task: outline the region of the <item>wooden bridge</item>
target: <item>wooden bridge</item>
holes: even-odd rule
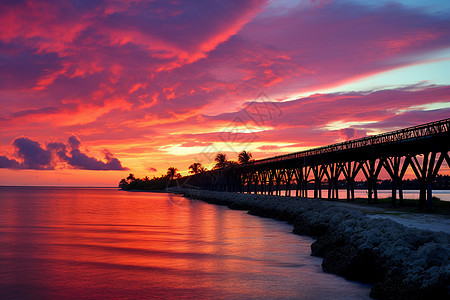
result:
[[[322,188],[326,182],[328,193],[328,198],[339,199],[338,182],[345,180],[348,201],[354,199],[355,179],[361,172],[367,181],[369,203],[377,200],[377,183],[380,172],[383,168],[392,180],[392,205],[397,206],[397,193],[401,205],[403,201],[403,179],[408,168],[412,169],[420,184],[419,206],[431,208],[432,189],[434,181],[444,162],[450,167],[450,158],[449,154],[450,144],[450,119],[443,120],[363,138],[304,151],[258,160],[245,164],[228,167],[190,176],[186,183],[197,188],[220,191],[258,193],[273,195],[281,195],[281,190],[285,189],[285,195],[289,197],[294,189],[296,196],[308,197],[308,186],[313,185],[314,198],[322,198]]]

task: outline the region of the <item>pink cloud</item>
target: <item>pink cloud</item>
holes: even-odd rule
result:
[[[282,69],[277,71],[284,79],[282,84],[269,93],[274,94],[282,87],[283,92],[287,88],[295,92],[303,92],[328,87],[332,87],[360,76],[365,76],[415,62],[414,54],[443,49],[450,45],[449,21],[399,6],[383,6],[372,9],[355,4],[335,2],[325,3],[320,7],[303,5],[292,8],[283,14],[265,13],[246,26],[239,35],[240,39],[235,43],[245,43],[249,53],[258,47],[258,52],[253,54],[257,57],[263,55],[268,58],[269,62],[259,66],[266,68],[279,65],[270,63],[275,55],[270,54],[281,52],[290,58],[288,64],[284,64]],[[302,67],[306,72],[290,71]],[[256,78],[261,79],[260,73],[254,73]],[[258,70],[258,64],[251,69]]]
[[[46,107],[35,110],[31,110],[19,111],[13,114],[4,117],[4,120],[8,122],[23,122],[24,120],[32,126],[36,124],[51,124],[59,126],[66,126],[91,123],[97,120],[97,119],[115,109],[122,110],[126,110],[128,105],[127,102],[121,99],[111,99],[110,101],[106,101],[103,105],[95,105],[79,103],[70,103],[64,104],[59,107]]]
[[[210,143],[201,142],[193,141],[189,141],[191,142],[186,142],[180,145],[182,147],[196,147],[201,146],[206,147],[212,144]]]
[[[121,45],[128,43],[134,43],[138,45],[143,45],[147,48],[152,50],[154,55],[161,58],[179,58],[167,66],[175,66],[180,63],[190,63],[204,57],[208,52],[213,50],[221,43],[227,40],[236,33],[261,10],[266,1],[251,0],[238,3],[227,2],[225,3],[205,2],[200,5],[181,5],[181,3],[158,3],[138,2],[124,9],[115,10],[114,13],[108,12],[103,26],[109,34],[111,42]]]
[[[266,145],[264,146],[258,147],[257,149],[265,151],[268,150],[276,150],[280,148],[279,146],[273,145]]]
[[[382,130],[387,131],[442,119],[447,118],[449,110],[448,108],[424,111],[417,107],[421,105],[436,103],[446,103],[450,101],[450,86],[428,86],[419,90],[415,87],[400,89],[369,92],[329,94],[321,94],[282,103],[276,102],[274,103],[281,113],[277,115],[267,116],[264,125],[273,128],[254,133],[257,137],[259,142],[273,142],[296,143],[303,140],[303,147],[330,144],[336,142],[343,138],[352,139],[364,136]],[[232,114],[222,114],[208,118],[214,122],[221,122],[229,127],[245,124],[263,126],[254,121],[243,109],[242,110]],[[331,124],[344,124],[348,122],[360,122],[362,125],[354,125],[350,128],[345,127],[336,129],[330,128]],[[214,134],[199,135],[204,140],[219,141],[218,133]]]
[[[225,103],[236,108],[244,101],[252,100],[263,89],[276,98],[303,91],[335,85],[412,62],[404,60],[400,62],[397,58],[414,53],[436,50],[449,45],[449,34],[445,21],[399,7],[385,7],[370,9],[360,6],[322,1],[320,5],[294,7],[282,15],[266,12],[254,18],[264,7],[264,1],[251,1],[238,4],[209,4],[203,7],[137,2],[131,4],[123,2],[91,4],[91,7],[69,5],[50,7],[44,1],[35,6],[31,0],[25,7],[19,5],[7,7],[3,22],[13,22],[10,15],[14,16],[14,30],[4,34],[2,40],[10,46],[17,45],[8,57],[20,56],[21,61],[28,58],[35,63],[22,72],[0,72],[10,87],[18,87],[24,73],[31,78],[23,85],[36,91],[25,94],[23,89],[12,90],[7,96],[43,104],[38,110],[44,107],[55,107],[59,112],[58,102],[82,99],[94,108],[111,102],[110,97],[123,97],[130,103],[158,113],[170,111],[175,115],[201,109],[217,114]],[[168,73],[161,70],[186,59],[192,61],[178,65],[177,69]],[[115,42],[114,35],[125,35],[124,40]],[[17,69],[18,60],[9,69]],[[66,18],[66,12],[72,12],[73,16]],[[49,10],[53,15],[41,13]],[[233,79],[233,69],[238,75]],[[55,39],[64,33],[64,38]],[[148,13],[156,18],[148,18]],[[71,26],[76,22],[81,26]]]

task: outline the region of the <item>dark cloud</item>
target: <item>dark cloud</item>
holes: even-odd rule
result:
[[[66,145],[62,143],[55,142],[53,143],[48,143],[47,145],[47,149],[53,153],[57,154],[56,155],[56,157],[60,158],[61,161],[68,161],[69,159],[69,157],[67,155],[67,147]]]
[[[363,137],[367,135],[365,131],[361,130],[357,130],[353,128],[343,128],[338,131],[338,135],[344,140],[348,140],[355,139]]]
[[[56,70],[61,68],[60,62],[56,54],[37,54],[32,50],[16,44],[7,44],[1,41],[0,42],[0,71],[0,88],[7,89],[13,86],[20,89],[20,88],[24,89],[35,84],[37,79],[45,75],[48,70]]]
[[[32,140],[26,137],[21,137],[14,140],[13,145],[16,149],[17,156],[23,160],[21,164],[23,169],[28,169],[43,170],[54,169],[54,163],[52,159],[52,155],[50,151],[43,148],[41,146],[38,142]]]
[[[105,157],[106,163],[97,159],[93,157],[90,157],[83,153],[78,149],[72,149],[71,153],[70,151],[71,156],[67,161],[69,165],[77,169],[94,170],[127,170],[127,168],[122,167],[121,163],[117,158],[113,158],[110,152],[105,153]]]
[[[71,149],[70,153],[70,157],[66,155],[60,155],[61,159],[66,161],[70,166],[77,169],[94,170],[128,170],[128,168],[124,168],[121,163],[118,159],[113,157],[112,153],[105,149],[103,152],[106,162],[104,162],[93,157],[90,157],[84,153],[81,152],[79,148],[82,142],[75,136],[71,136],[68,140],[68,144]]]
[[[157,172],[157,169],[152,167],[150,167],[146,169],[149,171],[152,172]]]
[[[20,160],[11,159],[5,156],[0,156],[0,168],[19,169],[53,170],[59,162],[65,163],[68,167],[76,169],[95,170],[128,170],[128,168],[123,167],[120,161],[114,157],[112,153],[105,149],[103,152],[105,161],[99,160],[93,157],[88,156],[79,149],[81,142],[76,136],[71,136],[68,141],[68,145],[57,142],[48,143],[46,148],[42,147],[38,142],[25,137],[16,138],[13,143],[16,151],[16,155]],[[72,150],[68,154],[68,146]]]
[[[0,156],[0,168],[16,169],[20,169],[21,167],[20,163],[13,159],[9,159],[5,156]]]
[[[69,146],[74,150],[79,149],[80,144],[81,146],[81,141],[75,136],[71,136],[70,138],[69,136],[68,142]]]

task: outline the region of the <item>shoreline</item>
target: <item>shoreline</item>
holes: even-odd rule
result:
[[[182,194],[188,198],[200,200],[210,203],[227,206],[232,209],[247,210],[249,214],[286,221],[294,226],[293,232],[300,235],[306,235],[317,239],[311,246],[311,255],[323,258],[322,267],[323,271],[341,276],[348,279],[373,285],[370,297],[382,299],[448,299],[450,291],[450,233],[407,227],[389,218],[391,216],[379,216],[363,213],[364,207],[357,208],[349,205],[316,199],[221,192],[216,192],[201,190],[173,190],[178,194]]]

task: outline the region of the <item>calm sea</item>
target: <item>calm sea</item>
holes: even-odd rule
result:
[[[255,299],[369,299],[369,287],[330,274],[322,273],[320,265],[321,259],[309,256],[312,239],[291,234],[292,227],[284,223],[249,215],[244,212],[230,209],[163,193],[136,193],[120,191],[115,189],[0,187],[0,299]]]

